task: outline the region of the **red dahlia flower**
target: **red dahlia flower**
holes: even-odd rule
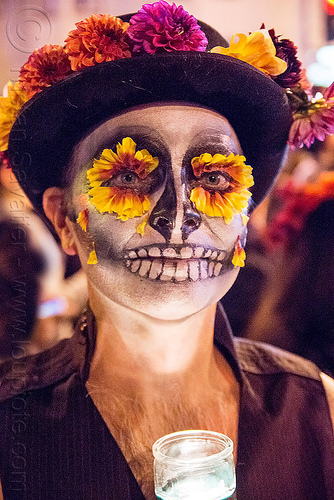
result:
[[[74,71],[81,69],[88,66],[93,66],[98,63],[131,57],[130,49],[126,32],[128,28],[129,24],[116,17],[105,14],[101,15],[93,15],[78,23],[76,23],[77,29],[71,31],[66,39],[65,50],[71,62],[71,66]]]
[[[20,71],[19,80],[20,86],[27,94],[28,99],[45,88],[53,84],[62,79],[71,72],[71,69],[69,59],[62,46],[58,45],[46,44],[41,48],[34,51],[29,57],[27,62],[22,67]]]
[[[205,51],[208,42],[205,35],[197,23],[195,17],[186,12],[182,6],[170,5],[165,0],[161,0],[152,4],[145,4],[130,20],[130,25],[128,32],[129,37],[133,40],[134,44],[133,53],[145,53],[153,54],[157,52],[190,51]]]
[[[276,56],[283,60],[287,63],[287,68],[285,72],[273,78],[277,84],[284,88],[290,88],[295,86],[299,81],[301,77],[301,63],[297,57],[297,48],[291,40],[287,39],[280,39],[280,37],[275,35],[275,30],[271,28],[268,32],[271,37],[276,49]]]

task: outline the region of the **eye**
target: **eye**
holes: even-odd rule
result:
[[[202,186],[202,187],[213,188],[220,190],[228,190],[230,186],[230,182],[226,174],[216,171],[212,171],[214,172],[206,172],[201,175],[199,179],[199,181]]]
[[[125,170],[116,174],[109,179],[103,182],[103,186],[120,188],[132,190],[140,194],[147,194],[151,192],[155,182],[156,182],[155,177],[153,173],[146,177],[147,178],[142,179],[133,171],[129,170]]]
[[[127,173],[123,173],[121,176],[121,181],[125,184],[130,185],[128,184],[133,184],[138,180],[139,180],[137,175],[131,172],[132,173],[128,172]]]

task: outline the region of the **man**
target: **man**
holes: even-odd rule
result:
[[[72,338],[38,356],[25,359],[25,378],[13,383],[11,362],[2,369],[1,418],[13,421],[18,397],[24,410],[20,432],[5,432],[1,439],[1,476],[5,498],[131,499],[154,498],[152,445],[161,435],[184,429],[207,429],[225,433],[234,440],[238,499],[333,499],[334,491],[332,426],[328,404],[333,381],[326,379],[327,397],[318,369],[307,361],[258,344],[232,340],[224,313],[216,305],[233,283],[243,262],[249,196],[258,203],[272,182],[282,158],[292,117],[285,92],[268,75],[229,55],[204,52],[203,32],[186,12],[163,1],[144,6],[127,27],[102,15],[78,24],[66,41],[74,74],[43,90],[25,105],[10,133],[9,155],[12,166],[25,175],[24,186],[36,208],[51,221],[68,255],[78,254],[88,279],[89,308]],[[133,58],[128,58],[122,41],[123,59],[98,64],[111,53],[97,44],[98,24],[110,24],[130,36]],[[84,60],[91,66],[92,54],[85,54],[90,31],[95,45],[93,68],[77,68]],[[276,73],[287,69],[272,52],[265,65]],[[218,34],[206,26],[205,34],[216,46]],[[27,90],[32,80],[23,76],[31,67],[22,70],[22,87]],[[147,34],[158,22],[158,30],[148,43]],[[141,39],[149,54],[139,54]],[[20,470],[12,443],[22,459]],[[163,46],[167,52],[158,55],[153,49]],[[263,49],[269,45],[263,34]],[[188,39],[178,39],[185,32]]]

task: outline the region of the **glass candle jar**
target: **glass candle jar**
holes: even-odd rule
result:
[[[230,438],[220,433],[202,430],[187,430],[166,435],[156,441],[153,446],[155,493],[160,500],[223,500],[231,497],[236,488],[235,470],[233,456],[233,443]]]

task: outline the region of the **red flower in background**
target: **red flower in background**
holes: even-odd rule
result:
[[[188,51],[205,51],[208,42],[205,35],[199,26],[195,17],[186,12],[182,6],[170,5],[165,0],[161,0],[152,4],[146,4],[131,18],[128,33],[129,37],[133,40],[134,44],[133,53],[140,53],[146,52],[152,54],[157,52]]]
[[[127,32],[129,24],[116,17],[105,14],[101,15],[93,15],[76,24],[76,29],[71,31],[66,39],[65,50],[71,62],[73,72],[88,66],[93,66],[98,63],[131,57],[131,54]]]
[[[295,237],[302,231],[306,220],[310,213],[314,211],[322,202],[329,200],[334,199],[334,171],[324,171],[319,176],[316,181],[306,183],[302,186],[296,187],[291,180],[284,186],[276,190],[276,194],[283,202],[283,207],[275,216],[267,228],[265,235],[265,240],[268,247],[273,248],[280,246],[287,248],[295,241]]]
[[[20,86],[27,94],[28,99],[45,88],[65,78],[71,71],[70,63],[67,55],[62,46],[58,45],[46,44],[41,48],[36,50],[29,56],[28,61],[24,64],[20,70],[19,80]]]

